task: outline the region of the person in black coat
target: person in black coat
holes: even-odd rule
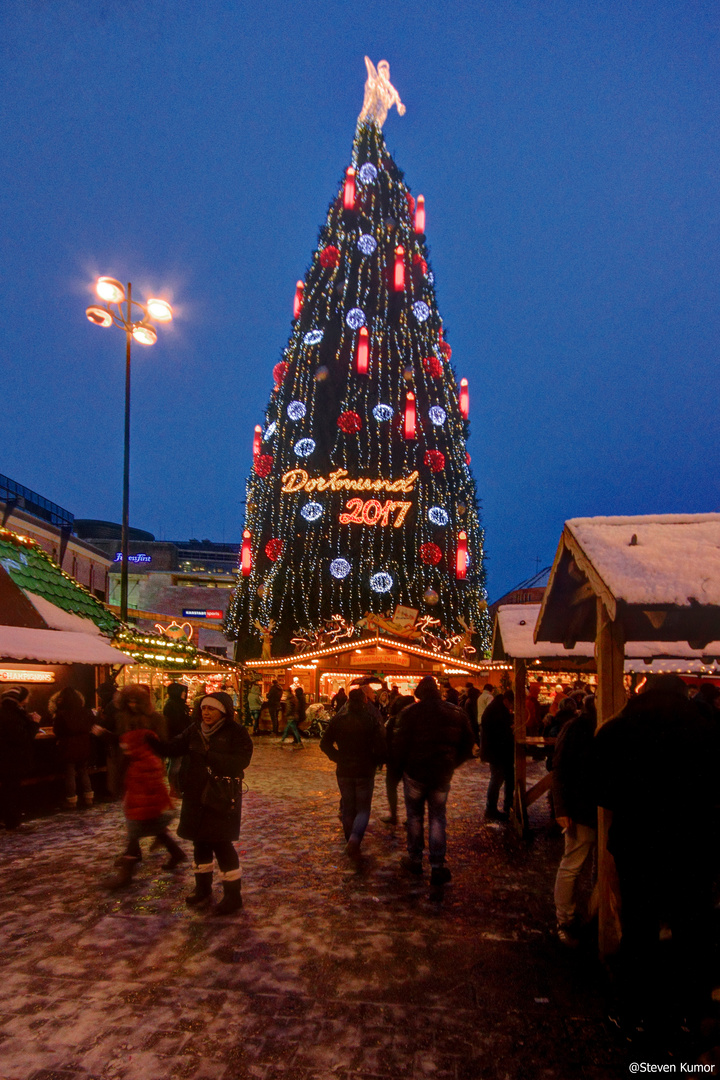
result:
[[[397,792],[403,774],[397,771],[392,761],[388,758],[386,770],[386,793],[390,814],[381,820],[392,827],[397,825],[398,796]],[[392,744],[393,738],[398,716],[404,708],[414,703],[414,697],[407,695],[397,695],[389,709],[389,715],[385,725],[386,742],[389,748]]]
[[[554,896],[559,940],[562,945],[573,946],[578,944],[577,903],[577,883],[584,864],[595,849],[597,837],[597,810],[594,761],[594,736],[597,721],[594,696],[589,695],[584,698],[582,711],[564,724],[557,739],[552,774],[552,788],[555,817],[564,834],[564,852],[557,873],[554,889]],[[596,911],[596,891],[590,901],[590,915]]]
[[[273,734],[278,736],[278,716],[280,705],[283,695],[283,691],[276,678],[274,678],[268,691],[267,700],[271,718]]]
[[[336,763],[336,777],[341,797],[341,811],[343,830],[347,844],[345,853],[353,859],[359,856],[361,843],[369,820],[373,794],[376,768],[386,759],[385,733],[380,714],[369,703],[362,688],[354,688],[350,692],[348,701],[329,722],[320,742],[320,750]]]
[[[21,779],[31,771],[33,763],[33,741],[39,729],[39,722],[29,716],[21,704],[29,696],[25,687],[14,687],[5,691],[0,699],[0,816],[4,821],[7,829],[14,829],[19,826],[22,814]]]
[[[497,696],[484,710],[481,722],[481,760],[490,765],[490,779],[487,790],[485,818],[491,820],[499,820],[507,818],[513,802],[514,782],[514,695],[512,691],[507,691],[502,695]],[[504,784],[504,812],[498,811],[498,801],[500,790]]]
[[[181,778],[183,797],[177,833],[181,838],[191,840],[194,845],[195,890],[185,899],[189,906],[204,906],[212,900],[213,855],[221,871],[224,896],[214,912],[220,915],[230,914],[242,906],[241,891],[241,873],[238,855],[232,841],[239,840],[241,820],[241,781],[252,756],[253,744],[247,729],[235,722],[233,701],[227,693],[219,692],[202,698],[200,705],[200,722],[195,721],[182,733],[170,741],[156,744],[164,757],[185,756]],[[208,805],[208,783],[214,777],[220,777],[222,786],[235,789],[223,808]],[[234,784],[226,783],[227,778],[234,780]]]
[[[437,682],[430,676],[424,676],[415,689],[416,703],[402,710],[397,720],[392,740],[390,759],[395,770],[402,775],[407,816],[407,858],[403,860],[403,867],[413,874],[422,874],[425,804],[428,811],[428,842],[431,871],[431,885],[439,899],[443,885],[452,878],[449,869],[445,866],[446,844],[446,806],[454,770],[472,756],[474,738],[467,715],[460,707],[442,700]]]
[[[76,808],[78,804],[77,781],[80,781],[84,800],[87,806],[93,806],[94,794],[88,771],[92,750],[91,732],[95,722],[95,717],[92,711],[86,707],[83,695],[71,687],[65,687],[51,698],[49,704],[49,712],[53,719],[53,731],[56,737],[58,756],[65,769],[65,800],[68,808]]]
[[[163,709],[163,715],[166,721],[168,738],[172,739],[179,735],[186,730],[190,721],[190,710],[187,702],[188,688],[186,684],[179,682],[171,682],[167,687],[167,700]],[[171,791],[175,795],[181,795],[180,779],[179,778],[182,766],[182,758],[176,758],[169,764],[168,775]]]
[[[599,805],[613,811],[607,845],[615,860],[621,900],[620,986],[630,1025],[641,1019],[654,1021],[665,1030],[679,1017],[699,1018],[709,1001],[712,928],[712,885],[717,859],[716,808],[720,759],[717,724],[687,698],[687,686],[678,675],[649,676],[644,691],[630,699],[619,714],[599,728],[595,740]],[[660,924],[670,925],[672,939],[669,949],[674,968],[669,980],[667,967],[661,963]]]

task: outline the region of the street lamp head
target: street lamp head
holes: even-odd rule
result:
[[[147,323],[143,322],[134,326],[132,332],[134,339],[139,343],[145,345],[152,345],[156,343],[157,339],[157,334],[153,326]]]
[[[106,302],[116,304],[122,303],[125,299],[125,290],[121,282],[110,277],[103,276],[97,279],[96,288],[96,292],[99,297]]]
[[[112,317],[109,311],[101,307],[93,305],[86,309],[86,317],[93,323],[102,327],[107,327],[112,325]]]
[[[168,322],[172,320],[173,316],[172,307],[167,301],[157,298],[149,298],[145,305],[147,311],[149,315],[153,320],[161,322]]]

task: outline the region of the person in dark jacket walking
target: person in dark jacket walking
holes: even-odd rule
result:
[[[4,820],[7,830],[19,827],[22,815],[21,779],[31,771],[33,760],[33,741],[39,729],[39,723],[24,710],[22,703],[29,696],[25,687],[14,687],[6,690],[0,699],[0,817]]]
[[[388,755],[386,770],[386,793],[390,814],[385,818],[381,819],[384,823],[393,827],[397,826],[398,788],[402,778],[402,773],[396,770],[393,763]],[[397,695],[389,709],[389,714],[385,727],[387,746],[391,747],[398,716],[405,707],[414,703],[414,697],[407,695]]]
[[[304,748],[301,736],[297,726],[299,717],[298,712],[298,700],[294,690],[292,688],[288,688],[285,693],[283,699],[285,727],[280,741],[284,743],[289,733],[293,738],[293,745],[298,748]]]
[[[436,897],[441,899],[443,886],[451,877],[450,870],[445,866],[446,844],[446,806],[454,770],[472,756],[474,737],[467,714],[460,707],[442,700],[437,682],[430,676],[424,676],[415,689],[416,703],[408,706],[399,715],[393,736],[390,756],[395,769],[402,774],[407,818],[407,858],[403,860],[403,867],[413,874],[421,874],[424,848],[424,820],[426,803],[428,812],[428,841],[432,888]]]
[[[57,740],[58,755],[65,771],[65,801],[68,808],[76,808],[78,804],[77,785],[79,779],[84,801],[87,806],[93,806],[94,794],[88,771],[91,755],[91,731],[95,723],[95,717],[92,711],[86,707],[83,695],[71,687],[66,687],[50,698],[48,710],[53,719],[53,731]]]
[[[280,705],[283,695],[282,689],[276,678],[274,678],[268,691],[267,700],[271,718],[273,734],[278,736],[278,714]]]
[[[552,785],[555,816],[564,833],[564,851],[557,873],[554,890],[558,938],[561,944],[571,947],[578,945],[577,900],[578,878],[586,861],[595,850],[597,838],[597,819],[594,760],[594,735],[597,721],[594,696],[590,695],[584,698],[582,711],[564,725],[556,742],[552,775]],[[597,909],[597,894],[593,889],[589,914],[594,914]]]
[[[719,767],[718,728],[687,696],[687,686],[678,675],[650,675],[643,692],[631,698],[619,714],[600,727],[595,737],[599,805],[613,811],[607,845],[617,868],[621,905],[620,984],[630,1026],[637,1019],[654,1020],[664,1032],[682,1016],[697,1020],[710,1004],[712,920],[712,884],[717,861],[717,840],[715,810]],[[669,924],[672,936],[670,947],[675,969],[669,981],[667,965],[661,964],[659,933],[662,922]]]
[[[194,722],[173,740],[159,745],[160,753],[168,757],[187,756],[182,778],[183,799],[177,834],[194,843],[195,890],[185,899],[189,906],[206,906],[212,900],[213,855],[221,871],[224,897],[214,910],[217,915],[231,914],[242,906],[241,889],[241,872],[238,855],[233,843],[240,835],[242,797],[240,783],[253,754],[253,743],[247,729],[235,722],[232,698],[226,692],[203,696],[200,705],[200,722]],[[219,786],[226,791],[220,804],[210,790]]]
[[[514,717],[513,713],[514,695],[512,691],[507,691],[494,699],[485,709],[481,721],[481,760],[490,765],[490,779],[487,790],[485,818],[489,820],[505,820],[512,808],[514,788]],[[500,790],[504,784],[504,808],[501,813],[498,809],[498,801]]]
[[[187,702],[188,688],[186,684],[179,682],[171,682],[167,687],[167,700],[162,711],[167,723],[167,735],[169,739],[173,739],[187,728],[190,718],[190,712]]]
[[[320,743],[320,750],[336,763],[336,777],[341,797],[343,831],[347,842],[346,853],[351,858],[359,857],[361,844],[370,816],[376,769],[386,758],[385,733],[380,716],[368,703],[365,692],[360,688],[350,690],[348,703],[340,709],[330,721]]]
[[[190,721],[190,711],[187,702],[188,688],[186,684],[179,682],[171,682],[167,688],[167,700],[163,709],[163,713],[167,726],[167,737],[172,740],[186,729]],[[182,758],[177,758],[170,761],[167,774],[172,794],[177,796],[181,795],[180,774],[182,766]]]

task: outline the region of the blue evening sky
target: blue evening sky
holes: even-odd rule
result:
[[[389,114],[386,141],[413,192],[426,195],[429,241],[440,306],[458,375],[471,383],[471,457],[482,505],[491,599],[552,560],[564,519],[578,515],[718,511],[718,352],[720,317],[719,7],[709,0],[612,2],[596,0],[512,0],[430,3],[387,0],[250,3],[232,0],[3,0],[0,10],[0,341],[2,404],[0,471],[84,517],[120,519],[124,375],[124,335],[94,327],[84,318],[92,281],[101,272],[132,281],[137,295],[169,295],[178,315],[153,348],[133,351],[131,523],[166,538],[239,539],[253,432],[272,386],[271,370],[288,338],[295,280],[303,274],[349,156],[365,77],[363,55],[386,59],[408,114]]]

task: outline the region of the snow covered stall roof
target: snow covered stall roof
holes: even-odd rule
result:
[[[622,625],[625,641],[688,642],[692,649],[706,650],[710,643],[720,640],[720,514],[603,517],[570,519],[565,524],[536,627],[534,640],[560,643],[572,649],[578,641],[594,641],[596,636],[596,600],[601,599],[611,620]]]
[[[134,660],[110,644],[106,637],[122,625],[95,597],[57,567],[34,541],[4,529],[0,533],[0,658],[7,660],[34,661],[43,663],[132,664]]]
[[[534,632],[541,604],[526,604],[504,605],[498,609],[493,634],[491,660],[507,662],[516,659],[561,664],[565,659],[572,668],[577,662],[594,661],[594,643],[582,642],[569,649],[560,644],[534,640]],[[702,652],[691,648],[686,641],[670,642],[626,642],[625,651],[625,672],[659,672],[670,671],[691,674],[720,675],[720,641],[710,642]]]

